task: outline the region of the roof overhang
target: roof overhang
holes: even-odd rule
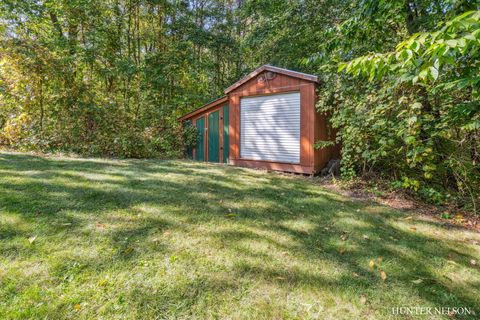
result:
[[[291,77],[298,78],[308,81],[318,83],[320,82],[317,76],[312,75],[290,70],[272,66],[270,65],[263,65],[250,73],[243,78],[233,84],[226,89],[225,89],[224,93],[227,94],[261,73],[265,71],[269,71],[277,73],[286,75]]]
[[[203,112],[220,104],[228,101],[228,96],[223,96],[219,98],[208,103],[197,109],[178,118],[179,121],[183,121],[194,116]]]

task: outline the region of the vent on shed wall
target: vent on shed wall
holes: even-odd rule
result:
[[[279,94],[241,98],[240,119],[241,123],[240,134],[240,155],[242,159],[261,160],[288,163],[300,163],[300,93]]]

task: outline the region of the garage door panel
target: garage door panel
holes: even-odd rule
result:
[[[270,123],[272,122],[280,124],[285,123],[292,123],[300,118],[297,114],[293,113],[280,113],[273,115],[274,114],[264,115],[267,112],[271,112],[268,110],[261,110],[257,111],[249,110],[251,112],[259,113],[256,115],[249,115],[244,117],[244,119],[245,123],[252,122],[259,122]],[[287,118],[284,117],[289,117]]]
[[[242,127],[247,128],[252,126],[252,124],[255,124],[259,126],[261,125],[276,126],[276,125],[281,126],[294,126],[300,119],[301,118],[294,115],[283,114],[282,117],[289,117],[289,119],[288,120],[277,118],[279,119],[271,118],[266,119],[264,118],[248,119],[244,119],[245,122],[242,125]]]
[[[288,134],[290,133],[285,133],[276,131],[272,131],[272,134],[277,134],[278,132],[278,136],[273,138],[264,132],[259,130],[259,131],[255,132],[251,132],[243,133],[243,136],[247,138],[247,137],[254,138],[256,142],[257,141],[261,141],[264,140],[268,142],[273,141],[278,141],[281,143],[294,143],[298,146],[298,143],[291,141],[284,141],[298,138],[299,140],[300,136],[294,133]],[[244,143],[247,145],[252,142],[251,141],[248,143]]]
[[[270,140],[263,139],[263,140],[258,137],[258,135],[244,135],[245,139],[255,140],[248,143],[243,144],[244,149],[254,145],[259,145],[263,144],[269,146],[273,146],[271,145],[275,143],[281,146],[287,146],[292,145],[290,146],[298,147],[298,143],[293,142],[289,141],[284,141],[288,139],[293,140],[293,138],[298,138],[294,136],[285,136],[282,138],[278,137],[274,139],[268,139]]]
[[[271,116],[280,115],[284,113],[296,114],[297,113],[293,111],[295,110],[289,110],[289,106],[286,105],[285,106],[281,106],[264,108],[257,108],[253,106],[244,105],[244,107],[248,108],[252,111],[256,112],[265,111],[272,112],[272,113],[268,115]],[[248,117],[254,117],[258,114],[249,114]],[[297,102],[293,101],[288,104],[290,105],[295,103]]]
[[[252,97],[246,97],[241,99],[241,108],[240,112],[241,116],[240,130],[241,140],[240,150],[242,159],[261,160],[291,163],[299,163],[300,159],[300,93],[294,93],[271,95]]]
[[[245,150],[248,149],[252,149],[257,146],[267,147],[271,147],[273,142],[269,142],[265,141],[263,142],[259,142],[249,143],[248,145],[244,145],[243,147]],[[291,148],[296,150],[298,147],[298,145],[297,144],[289,143],[282,143],[281,145],[280,143],[276,149]],[[271,151],[272,148],[267,148],[269,149],[264,152]]]
[[[285,135],[290,136],[292,135],[299,136],[299,132],[292,132],[291,127],[293,126],[286,126],[278,127],[276,126],[273,128],[269,126],[257,126],[254,124],[251,125],[256,127],[252,128],[252,127],[241,128],[243,132],[243,133],[260,134],[264,134],[266,137],[271,138],[275,138],[269,134],[273,132],[279,135]]]
[[[252,152],[252,158],[248,159],[251,160],[255,160],[268,161],[286,163],[290,163],[291,158],[285,156],[280,154],[276,154],[268,155],[269,156],[273,159],[269,160],[264,158],[267,156],[263,153],[258,153]]]
[[[269,107],[277,108],[279,106],[287,105],[297,101],[298,100],[296,97],[284,98],[275,98],[264,96],[259,96],[255,97],[248,97],[245,99],[255,99],[250,101],[245,101],[242,105],[246,106],[250,106],[257,109],[263,109]],[[289,93],[292,94],[299,94],[297,93]]]
[[[261,152],[256,148],[254,149],[252,149],[248,150],[249,154],[260,156],[260,155],[269,156],[288,159],[291,158],[287,155],[284,153],[288,151],[288,149],[284,149],[280,151],[276,152],[269,152],[261,151]]]
[[[279,147],[276,149],[289,146],[297,148],[299,144],[292,142],[287,142],[283,141],[285,140],[284,138],[282,142],[280,139],[268,140],[270,141],[262,140],[258,140],[258,139],[242,146],[245,148],[252,148],[253,146],[257,146],[262,145],[271,147],[273,145]],[[264,150],[266,151],[275,150],[275,148],[269,148],[269,150]],[[256,137],[254,136],[250,136],[252,137],[248,137],[252,140]]]

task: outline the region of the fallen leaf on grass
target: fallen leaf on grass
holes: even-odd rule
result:
[[[99,228],[105,228],[106,227],[105,224],[100,223],[96,223],[96,227]]]
[[[74,307],[75,310],[78,311],[81,309],[81,305],[79,304],[75,304]]]
[[[28,240],[30,244],[33,244],[37,237],[36,234],[35,236],[29,237]]]
[[[476,265],[476,260],[472,259],[471,258],[470,263],[473,267],[474,266]]]
[[[423,282],[423,280],[422,279],[419,279],[415,280],[410,281],[415,284],[419,284]]]
[[[413,231],[416,231],[418,229],[415,227],[411,227],[409,228]]]
[[[381,271],[380,274],[381,279],[384,281],[387,279],[387,274],[383,271]]]
[[[363,239],[365,240],[369,240],[369,236],[367,235],[363,235]]]
[[[373,269],[375,267],[375,263],[374,260],[370,260],[369,265],[369,267]]]

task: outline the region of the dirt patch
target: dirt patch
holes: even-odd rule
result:
[[[442,222],[447,227],[463,227],[480,232],[480,216],[460,210],[454,207],[433,205],[400,191],[386,191],[384,190],[376,192],[369,191],[367,183],[357,183],[350,185],[345,185],[330,177],[315,178],[314,180],[324,188],[350,198],[360,201],[370,201],[399,210],[428,216],[433,218],[438,221]],[[449,218],[442,218],[442,216],[448,216]]]

